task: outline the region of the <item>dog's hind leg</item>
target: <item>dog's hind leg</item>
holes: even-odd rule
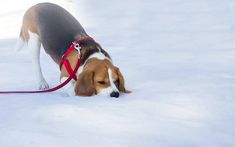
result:
[[[41,69],[40,62],[40,51],[41,43],[40,39],[38,35],[33,33],[29,31],[28,50],[29,49],[31,51],[32,59],[33,66],[35,71],[36,77],[36,81],[38,85],[39,90],[49,89],[47,88],[49,88],[49,86],[46,81],[44,77],[43,76]]]

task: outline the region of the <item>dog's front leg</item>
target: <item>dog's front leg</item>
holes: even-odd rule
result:
[[[75,82],[72,78],[72,80],[66,84],[63,88],[68,95],[71,96],[75,96],[75,92],[74,88],[75,84]],[[62,83],[68,79],[68,77],[62,77],[60,81],[62,82],[60,83]]]

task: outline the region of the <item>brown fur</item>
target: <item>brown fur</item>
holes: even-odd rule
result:
[[[78,54],[76,50],[72,51],[67,57],[67,58],[70,64],[72,69],[75,69],[78,59]],[[70,76],[65,67],[64,64],[63,64],[61,68],[61,71],[60,78],[65,77],[69,77]]]
[[[82,72],[77,81],[77,83],[78,83],[80,84],[76,84],[75,91],[76,95],[85,96],[93,96],[91,95],[96,94],[96,91],[94,85],[94,72],[92,71],[87,70],[83,72]]]
[[[30,8],[25,14],[23,18],[23,21],[21,29],[21,34],[20,34],[22,38],[25,42],[28,42],[29,38],[29,31],[30,31],[37,34],[38,35],[39,35],[38,28],[38,20],[36,19],[37,17],[35,11],[34,7],[35,8],[34,6]]]

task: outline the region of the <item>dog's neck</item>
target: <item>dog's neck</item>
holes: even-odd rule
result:
[[[111,60],[110,56],[109,55],[106,51],[102,49],[100,45],[93,41],[85,41],[80,44],[81,49],[80,47],[81,56],[80,54],[81,60],[81,65],[83,65],[92,55],[96,54],[100,53],[99,54],[103,55]]]
[[[104,60],[106,59],[110,61],[111,63],[112,61],[108,53],[100,47],[100,45],[94,42],[90,44],[89,43],[81,44],[81,65],[78,70],[77,72],[77,76],[79,76],[82,72],[84,68],[85,67],[87,62],[91,59],[95,58],[100,60]]]
[[[100,45],[93,41],[85,41],[80,44],[80,56],[81,64],[77,72],[77,76],[78,75],[82,72],[84,67],[88,61],[89,59],[96,58],[100,60],[102,60],[107,59],[111,61],[111,59],[108,53],[100,47]],[[78,61],[78,53],[75,49],[67,58],[69,61],[72,68],[73,69],[74,69]],[[64,66],[62,66],[61,71],[61,77],[69,77],[69,73],[68,75],[67,71]]]

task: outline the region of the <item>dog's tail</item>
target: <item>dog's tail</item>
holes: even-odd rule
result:
[[[19,51],[23,49],[25,44],[25,42],[23,38],[22,29],[21,29],[19,37],[17,40],[15,47],[15,51]]]

